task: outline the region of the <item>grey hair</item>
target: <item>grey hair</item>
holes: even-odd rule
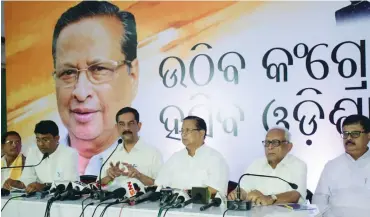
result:
[[[288,142],[291,142],[291,133],[288,131],[289,130],[283,127],[277,126],[270,128],[267,133],[268,133],[273,130],[280,130],[284,132],[285,138]]]

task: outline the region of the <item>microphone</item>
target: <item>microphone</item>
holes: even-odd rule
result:
[[[135,196],[140,190],[140,188],[137,183],[133,183],[132,181],[127,181],[125,185],[124,184],[124,188],[126,191],[126,196],[130,198],[131,197]]]
[[[43,156],[43,157],[39,163],[35,165],[29,165],[21,166],[17,166],[1,167],[1,169],[19,168],[34,167],[35,167],[41,164],[42,161],[48,157],[49,157],[49,153],[45,153]]]
[[[202,195],[198,193],[199,194],[197,194],[190,199],[185,201],[186,202],[181,203],[175,207],[173,208],[182,208],[190,204],[191,203],[192,203],[197,200],[201,200],[202,196]]]
[[[104,162],[101,167],[100,169],[99,176],[99,191],[98,189],[99,194],[99,198],[101,199],[105,197],[104,192],[102,190],[102,186],[101,181],[102,177],[101,176],[102,170],[105,165],[116,150],[121,143],[122,143],[122,139],[119,139],[117,144],[115,148]]]
[[[131,206],[136,205],[143,202],[150,200],[150,201],[154,201],[158,200],[161,196],[161,193],[159,192],[150,192],[146,193],[138,197],[133,200],[132,199],[129,203]]]
[[[106,196],[105,197],[100,199],[101,202],[111,199],[116,199],[123,198],[125,196],[126,192],[127,191],[123,188],[119,188],[115,190],[110,195]]]
[[[246,173],[242,175],[239,179],[237,187],[237,199],[241,200],[240,199],[240,185],[241,179],[245,176],[252,176],[261,177],[272,178],[279,179],[285,182],[290,185],[290,187],[294,189],[295,190],[299,187],[294,183],[289,182],[279,177],[275,176],[264,175],[256,174]]]
[[[39,193],[41,194],[40,198],[43,199],[46,195],[51,194],[57,192],[63,192],[65,190],[65,186],[63,184],[59,184],[59,185],[54,188],[53,188],[49,190],[45,190]]]
[[[10,193],[10,191],[4,188],[1,188],[1,196],[3,197],[4,196],[8,196]]]
[[[214,198],[211,203],[208,204],[201,207],[200,206],[200,211],[203,211],[213,206],[218,207],[219,207],[221,203],[221,199],[219,198]]]
[[[173,193],[173,189],[172,189],[169,187],[165,188],[164,188],[160,190],[160,192],[162,196],[160,199],[160,206],[163,206],[167,201],[172,194]]]
[[[168,197],[164,202],[162,206],[162,207],[169,206],[173,205],[179,195],[178,191],[177,193],[175,193],[169,196]]]
[[[62,200],[60,201],[64,201],[69,195],[72,189],[73,189],[71,181],[67,186],[67,187],[64,192],[57,196],[60,196],[56,199]]]
[[[292,189],[296,190],[298,187],[298,185],[294,183],[289,182],[279,177],[275,176],[263,175],[258,174],[244,173],[239,179],[237,187],[237,199],[234,201],[227,201],[227,208],[231,210],[250,210],[252,206],[251,202],[249,201],[241,201],[240,198],[240,185],[241,179],[245,176],[252,176],[261,177],[278,179],[283,181],[287,183]]]

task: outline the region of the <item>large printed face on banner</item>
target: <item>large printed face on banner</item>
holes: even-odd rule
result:
[[[122,24],[116,17],[103,17],[86,18],[66,26],[61,32],[57,40],[56,49],[56,63],[55,67],[56,93],[59,114],[64,125],[68,129],[72,144],[81,152],[88,151],[92,149],[100,149],[94,144],[107,140],[113,136],[115,140],[118,135],[115,125],[115,115],[120,108],[130,105],[136,93],[138,72],[137,67],[137,60],[130,66],[125,64],[126,57],[121,51],[121,42],[125,34]],[[91,141],[91,143],[84,142],[82,147],[73,144],[74,140],[78,144],[78,140]]]
[[[195,115],[203,118],[208,126],[205,144],[221,152],[230,167],[230,180],[236,180],[255,159],[266,158],[266,149],[261,143],[269,129],[276,126],[287,128],[291,134],[292,147],[283,151],[281,156],[288,152],[307,162],[308,174],[307,187],[313,192],[326,162],[345,152],[341,136],[343,119],[352,114],[370,115],[369,80],[370,61],[369,22],[363,12],[369,1],[355,2],[348,1],[326,2],[225,1],[221,2],[111,2],[122,12],[128,11],[135,16],[138,46],[128,39],[126,28],[130,27],[116,17],[95,15],[81,18],[69,23],[62,28],[55,42],[55,60],[52,54],[54,28],[62,14],[80,2],[60,2],[4,2],[5,12],[7,120],[9,130],[15,130],[21,134],[24,154],[35,142],[33,128],[41,120],[52,119],[59,125],[61,142],[79,150],[82,169],[91,157],[105,150],[114,143],[121,132],[115,124],[115,115],[120,108],[130,105],[139,111],[142,125],[138,133],[141,139],[158,148],[166,161],[174,152],[184,148],[182,136],[181,128],[187,124],[182,121],[186,116]],[[132,45],[137,49],[137,55],[132,55],[123,48]],[[86,7],[102,5],[101,1],[84,1]],[[276,156],[273,149],[271,144],[270,157]],[[132,61],[130,69],[125,60]],[[73,13],[77,18],[84,13]],[[71,143],[65,142],[68,135]]]

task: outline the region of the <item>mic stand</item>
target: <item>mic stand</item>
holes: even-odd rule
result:
[[[1,167],[1,170],[5,169],[18,168],[24,168],[31,167],[35,167],[41,164],[41,162],[49,156],[48,152],[47,154],[46,152],[43,156],[43,157],[39,163],[35,165],[31,165],[19,166],[13,166],[5,167]]]
[[[250,210],[252,206],[252,205],[251,201],[245,201],[247,200],[242,201],[240,198],[240,185],[241,179],[245,176],[250,174],[243,174],[239,179],[237,187],[237,199],[233,201],[228,200],[227,203],[227,209],[232,210]]]
[[[122,143],[122,139],[119,139],[117,144],[115,148],[108,157],[102,165],[100,169],[99,176],[99,188],[97,192],[98,196],[98,199],[101,201],[104,197],[105,199],[105,193],[102,189],[102,185],[101,181],[102,177],[101,176],[102,170],[105,165],[116,150],[121,143]]]

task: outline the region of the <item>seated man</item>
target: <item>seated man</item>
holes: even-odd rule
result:
[[[138,136],[138,132],[140,131],[142,124],[139,120],[139,114],[136,109],[129,107],[124,107],[116,115],[117,127],[123,141],[123,143],[112,155],[102,170],[102,185],[107,184],[111,182],[115,185],[121,186],[130,179],[130,181],[135,182],[141,187],[153,185],[155,179],[162,164],[162,157],[159,151],[153,146],[148,145]],[[122,168],[128,168],[125,170]]]
[[[265,150],[266,158],[262,158],[255,161],[249,166],[245,173],[274,176],[279,177],[289,182],[297,185],[298,189],[294,190],[289,184],[281,180],[274,178],[248,176],[244,176],[241,182],[241,200],[249,200],[258,205],[271,205],[277,203],[301,203],[305,201],[306,194],[307,166],[303,161],[292,155],[288,154],[292,147],[293,146],[290,140],[290,134],[286,129],[277,127],[269,130],[263,143]],[[227,196],[229,200],[236,200],[236,189]]]
[[[39,166],[24,168],[22,175],[19,181],[12,181],[10,185],[17,188],[26,188],[27,193],[38,191],[40,191],[44,188],[46,183],[51,183],[55,181],[79,181],[77,152],[71,148],[64,145],[59,145],[59,129],[55,122],[49,120],[45,120],[36,124],[34,132],[36,136],[37,148],[36,146],[30,147],[25,164],[28,165],[37,165],[42,159],[44,154],[48,152],[49,157],[43,160]]]
[[[345,153],[330,161],[326,164],[322,173],[313,198],[313,203],[318,205],[321,210],[323,211],[328,208],[333,209],[334,212],[336,208],[349,211],[351,207],[354,211],[352,216],[369,216],[370,210],[369,202],[370,200],[370,153],[368,145],[370,138],[370,119],[361,115],[351,115],[346,118],[342,125],[342,134]],[[363,214],[355,214],[357,211],[367,209]]]
[[[190,189],[193,187],[208,187],[212,195],[215,195],[218,191],[221,196],[226,196],[227,192],[228,179],[229,175],[229,169],[227,164],[222,155],[214,149],[204,144],[207,128],[205,121],[201,118],[194,116],[188,116],[183,121],[182,129],[181,130],[182,142],[186,147],[182,150],[174,153],[161,169],[155,182],[155,184],[161,187],[171,187],[185,190]]]
[[[25,156],[21,153],[22,144],[20,135],[14,131],[10,131],[2,135],[1,141],[2,147],[2,151],[4,155],[1,160],[1,167],[10,167],[8,166],[17,167],[21,168],[17,168],[1,169],[1,175],[2,187],[6,189],[10,190],[11,188],[10,184],[11,180],[19,180],[23,170],[22,166],[24,166],[25,160]]]

